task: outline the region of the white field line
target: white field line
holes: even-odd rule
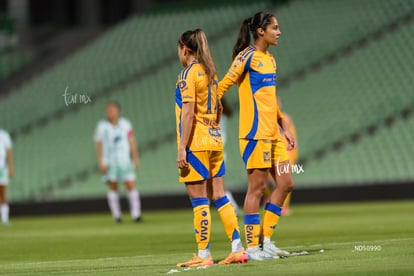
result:
[[[112,261],[128,259],[146,258],[155,257],[158,255],[138,255],[136,256],[114,257],[110,257],[91,259],[83,259],[61,260],[51,261],[29,262],[23,262],[7,264],[3,264],[2,267],[27,266],[52,265],[57,264],[61,264],[65,263],[65,264],[89,261]],[[392,239],[372,240],[361,241],[343,242],[320,243],[320,244],[305,245],[287,246],[282,248],[288,249],[313,248],[319,248],[336,246],[349,245],[371,245],[377,243],[397,242],[404,241],[410,241],[414,240],[414,237],[410,238],[396,238]],[[176,253],[172,253],[170,254],[162,254],[165,255],[176,255]]]

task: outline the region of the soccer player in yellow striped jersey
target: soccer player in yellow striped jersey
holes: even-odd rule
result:
[[[208,47],[208,43],[204,32],[199,29],[187,31],[180,36],[178,43],[178,56],[184,68],[179,75],[176,90],[176,123],[178,150],[176,163],[179,170],[179,181],[184,182],[193,208],[194,218],[194,229],[198,250],[198,254],[188,261],[176,265],[180,267],[210,266],[214,264],[210,251],[210,240],[211,220],[209,204],[209,197],[217,208],[226,233],[232,244],[232,251],[226,259],[222,260],[219,264],[242,263],[247,261],[247,254],[242,246],[237,217],[233,207],[225,193],[223,177],[225,171],[223,147],[221,133],[218,123],[219,102],[217,92],[217,71]]]
[[[277,104],[276,95],[276,62],[274,58],[268,51],[268,47],[277,45],[281,34],[278,22],[274,15],[262,12],[258,12],[252,17],[245,19],[242,24],[237,41],[233,49],[233,63],[225,76],[219,84],[219,98],[234,84],[238,84],[240,108],[239,128],[240,152],[248,173],[248,188],[245,199],[244,208],[244,219],[247,248],[249,259],[258,260],[276,258],[281,255],[288,255],[289,253],[276,247],[271,241],[271,237],[278,223],[281,212],[281,207],[286,197],[293,188],[293,180],[290,172],[279,175],[277,166],[286,166],[289,161],[286,145],[281,138],[281,134],[279,130],[279,125],[283,128],[288,144],[289,151],[295,147],[295,140],[287,128],[282,114]],[[277,184],[277,188],[272,194],[269,201],[265,206],[262,224],[259,213],[260,201],[266,186],[269,170]],[[262,248],[259,247],[260,233],[264,234]],[[250,34],[254,39],[254,44],[250,45]]]

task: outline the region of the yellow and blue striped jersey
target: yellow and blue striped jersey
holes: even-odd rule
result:
[[[220,81],[218,91],[220,99],[234,83],[238,83],[240,112],[239,113],[239,138],[258,140],[261,139],[275,139],[280,138],[280,134],[278,126],[277,119],[283,116],[279,109],[276,98],[276,62],[274,58],[268,51],[264,52],[256,50],[253,46],[249,46],[238,54],[224,78]]]
[[[178,81],[176,87],[176,103],[175,107],[176,115],[176,122],[177,142],[179,145],[182,131],[181,116],[182,104],[188,102],[196,102],[192,133],[187,147],[192,151],[201,151],[208,150],[219,151],[223,150],[221,131],[216,122],[218,106],[218,93],[217,95],[218,82],[216,78],[211,86],[207,76],[202,65],[194,61],[184,69],[181,72],[178,77]]]

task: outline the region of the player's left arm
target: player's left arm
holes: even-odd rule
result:
[[[9,175],[10,178],[12,178],[14,174],[14,169],[13,156],[12,149],[10,148],[8,148],[6,152],[8,165]]]
[[[131,152],[132,157],[135,169],[135,170],[139,170],[140,166],[139,157],[139,153],[138,146],[133,130],[131,129],[128,133],[128,141],[130,146]]]
[[[188,167],[187,156],[187,147],[191,146],[189,145],[194,124],[195,115],[196,99],[196,85],[198,77],[196,71],[190,69],[187,76],[185,80],[181,80],[179,87],[182,97],[181,120],[181,135],[179,143],[178,148],[176,163],[178,168],[182,169]]]
[[[188,145],[193,126],[194,119],[195,101],[190,101],[188,102],[184,102],[182,106],[181,125],[182,123],[182,133],[178,149],[178,153],[176,163],[177,161],[177,166],[181,169],[188,167],[187,156],[186,149]]]
[[[217,112],[216,123],[218,124],[220,123],[223,112],[223,107],[222,100],[224,99],[216,99],[218,100],[217,107]]]
[[[278,107],[277,115],[278,123],[283,130],[285,136],[287,141],[287,150],[291,151],[292,150],[296,148],[296,140],[293,134],[291,133],[290,128],[289,122],[286,119],[284,115]]]

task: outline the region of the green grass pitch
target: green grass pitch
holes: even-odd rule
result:
[[[192,227],[192,210],[183,210],[143,212],[143,223],[133,223],[125,213],[123,223],[119,225],[115,224],[108,214],[14,218],[10,227],[0,227],[0,275],[143,275],[166,275],[171,270],[176,269],[175,264],[189,259],[196,250]],[[293,206],[293,215],[282,218],[274,237],[279,247],[295,252],[308,251],[309,255],[259,262],[252,261],[242,265],[213,266],[206,269],[182,271],[177,275],[282,275],[297,274],[310,275],[314,274],[345,275],[351,274],[370,275],[414,275],[414,201],[388,201],[386,202],[373,202],[299,205]],[[217,261],[227,256],[230,251],[230,246],[216,212],[212,210],[213,220],[211,246],[213,257]]]

